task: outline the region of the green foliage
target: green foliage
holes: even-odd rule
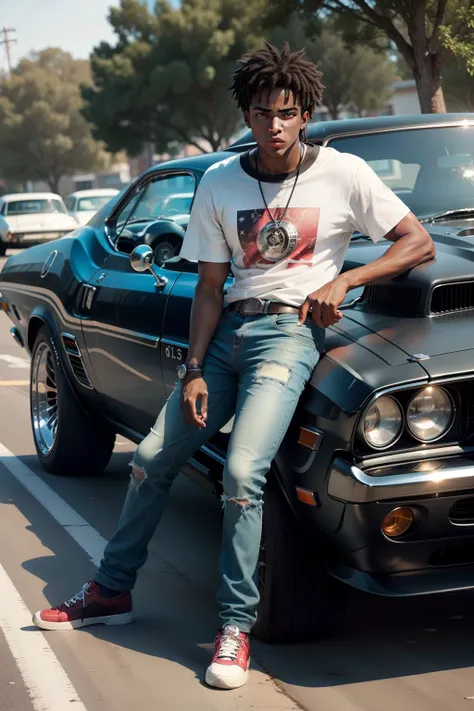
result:
[[[474,112],[474,81],[472,76],[462,62],[453,57],[447,63],[443,71],[443,83],[445,86],[445,96],[448,110],[454,112]]]
[[[125,148],[132,154],[138,153],[145,142],[152,142],[158,150],[166,151],[170,143],[193,144],[201,150],[216,150],[227,143],[241,126],[242,118],[229,94],[230,75],[238,58],[260,44],[261,36],[256,30],[265,0],[184,0],[178,10],[164,0],[158,1],[154,15],[138,0],[122,0],[120,7],[111,11],[110,20],[118,39],[115,46],[103,44],[96,48],[91,59],[95,87],[84,90],[87,117],[96,127],[96,136],[104,140],[111,151]]]
[[[383,108],[390,95],[391,84],[396,79],[395,64],[389,60],[387,51],[380,43],[372,46],[356,46],[351,50],[344,41],[339,24],[333,20],[321,19],[309,38],[305,38],[306,28],[301,18],[295,13],[289,20],[286,28],[278,27],[270,32],[269,37],[272,42],[280,43],[287,39],[294,48],[304,46],[308,55],[318,66],[323,73],[324,93],[324,103],[327,107],[332,118],[337,119],[342,110],[354,111],[361,116],[367,111],[376,111]]]
[[[456,56],[470,74],[474,74],[474,0],[381,0],[273,0],[266,15],[266,22],[269,26],[284,24],[292,14],[296,13],[313,27],[318,16],[336,16],[344,33],[345,40],[349,45],[360,44],[364,46],[387,42],[401,55],[416,81],[423,112],[444,111],[444,103],[441,84],[443,66],[450,56]]]
[[[45,180],[56,193],[60,178],[77,170],[88,170],[97,166],[103,158],[103,152],[91,136],[90,128],[81,113],[82,102],[79,85],[91,81],[88,61],[74,60],[69,54],[54,48],[49,48],[21,61],[8,80],[4,80],[0,85],[0,148],[2,175],[12,181]]]

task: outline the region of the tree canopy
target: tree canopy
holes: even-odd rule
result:
[[[361,116],[368,111],[376,111],[383,108],[390,96],[391,86],[396,77],[396,63],[390,60],[385,47],[374,45],[357,46],[351,50],[345,43],[340,27],[331,19],[320,20],[314,33],[307,37],[304,23],[295,13],[285,27],[277,27],[269,33],[269,40],[280,46],[286,39],[294,49],[304,47],[307,54],[318,66],[323,73],[324,93],[324,104],[327,108],[331,118],[337,119],[342,111],[354,112]]]
[[[181,8],[175,8],[165,0],[158,1],[154,15],[139,0],[121,0],[120,7],[111,9],[110,20],[117,38],[115,46],[104,43],[96,48],[91,59],[95,87],[84,90],[84,97],[87,103],[85,114],[96,127],[96,135],[105,141],[110,150],[125,148],[132,154],[139,151],[144,142],[153,142],[158,149],[167,150],[170,143],[193,144],[201,150],[217,150],[229,141],[241,125],[241,117],[228,92],[231,72],[237,59],[260,43],[260,35],[256,33],[256,19],[263,10],[263,0],[183,0]]]
[[[202,150],[216,150],[226,145],[242,125],[242,117],[229,93],[230,76],[239,57],[262,44],[264,36],[280,47],[286,39],[293,49],[305,48],[309,55],[323,69],[327,100],[332,117],[343,108],[351,108],[360,114],[366,109],[379,109],[385,104],[394,74],[386,54],[377,56],[372,48],[361,47],[352,53],[343,44],[340,33],[328,20],[319,36],[308,37],[305,26],[295,14],[284,27],[274,27],[265,34],[262,21],[267,5],[265,0],[184,0],[178,9],[164,0],[158,1],[154,14],[139,0],[121,0],[120,7],[111,9],[109,18],[116,36],[114,45],[104,43],[95,49],[91,59],[94,85],[83,92],[86,103],[85,115],[95,126],[95,135],[105,141],[110,151],[126,148],[132,155],[138,153],[146,142],[154,144],[157,150],[169,152],[174,146],[193,145]]]
[[[442,86],[442,74],[447,58],[451,55],[461,60],[469,73],[474,75],[474,0],[272,0],[267,13],[267,22],[270,26],[284,22],[296,11],[311,25],[319,14],[338,16],[345,25],[346,40],[365,42],[382,33],[401,55],[409,67],[416,82],[421,108],[424,113],[445,112],[445,105]]]
[[[0,85],[0,150],[3,176],[12,181],[45,180],[53,192],[57,192],[61,177],[78,170],[89,170],[98,166],[104,158],[104,152],[92,137],[90,126],[81,114],[82,102],[80,86],[91,81],[88,61],[74,60],[71,55],[59,49],[49,48],[21,61],[14,70],[10,79],[4,79]]]

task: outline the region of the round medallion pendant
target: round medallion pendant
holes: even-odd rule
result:
[[[283,220],[277,224],[273,221],[268,222],[259,230],[256,241],[258,249],[263,258],[271,262],[277,262],[289,256],[294,250],[297,244],[298,234],[296,227],[290,222]]]

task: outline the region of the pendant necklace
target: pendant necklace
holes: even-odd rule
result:
[[[288,201],[281,216],[277,220],[273,217],[264,195],[260,179],[260,171],[258,163],[258,151],[255,155],[255,160],[257,171],[257,178],[260,191],[266,210],[270,218],[269,222],[262,226],[257,235],[257,248],[264,259],[273,263],[278,262],[287,257],[293,252],[297,244],[298,232],[295,226],[289,221],[284,219],[293,196],[298,180],[301,166],[305,151],[304,145],[302,145],[294,183],[292,187]]]

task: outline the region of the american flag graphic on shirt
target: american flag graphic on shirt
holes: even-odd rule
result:
[[[297,229],[297,237],[294,244],[285,239],[284,233],[270,238],[271,244],[263,233],[259,236],[259,232],[270,220],[268,213],[265,209],[242,210],[237,212],[237,233],[243,252],[243,264],[245,268],[268,268],[277,263],[286,262],[288,269],[305,263],[311,266],[318,233],[320,208],[310,208],[289,208],[285,213],[284,221],[292,224]],[[277,208],[270,211],[275,220],[279,219],[284,212],[284,208]]]

